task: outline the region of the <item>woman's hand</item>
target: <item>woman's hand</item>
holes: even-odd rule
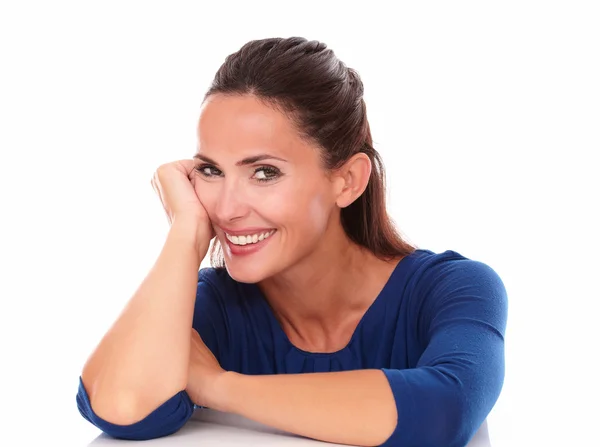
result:
[[[192,339],[190,349],[189,371],[188,384],[185,390],[196,405],[208,407],[213,409],[220,410],[220,398],[217,383],[226,371],[222,368],[210,349],[206,346],[196,330],[192,328],[191,333]]]
[[[161,165],[155,172],[151,181],[153,188],[159,197],[167,216],[170,226],[176,220],[187,222],[193,222],[198,224],[198,242],[207,246],[211,239],[215,237],[215,233],[207,213],[200,201],[194,188],[195,176],[194,177],[195,161],[184,159]]]

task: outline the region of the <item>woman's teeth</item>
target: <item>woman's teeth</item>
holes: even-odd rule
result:
[[[263,240],[267,238],[275,232],[275,229],[269,231],[245,236],[232,236],[226,233],[225,234],[226,238],[235,245],[242,245],[253,244]]]

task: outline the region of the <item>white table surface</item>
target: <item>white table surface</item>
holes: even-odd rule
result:
[[[198,409],[187,423],[176,433],[166,437],[145,441],[143,446],[154,447],[235,447],[243,446],[280,447],[313,447],[320,445],[343,446],[339,444],[326,443],[286,433],[233,414],[223,413],[207,409]],[[491,447],[486,421],[484,423],[468,445],[468,447]],[[131,441],[117,440],[101,434],[89,444],[89,447],[113,446],[119,444],[126,445],[132,447]]]

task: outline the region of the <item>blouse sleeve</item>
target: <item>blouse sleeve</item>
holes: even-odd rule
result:
[[[457,447],[466,445],[486,418],[498,399],[504,380],[504,338],[507,316],[507,296],[505,286],[496,272],[484,263],[468,259],[442,262],[427,270],[417,288],[422,305],[419,314],[419,332],[425,348],[415,368],[402,370],[383,369],[391,387],[397,407],[398,421],[394,433],[381,447],[402,446],[424,446]]]
[[[141,420],[130,425],[117,425],[100,418],[92,409],[88,395],[80,376],[78,392],[76,398],[79,412],[84,418],[108,435],[115,438],[135,440],[144,440],[167,436],[177,431],[188,421],[196,407],[185,390],[180,391],[162,404]],[[203,272],[200,270],[193,321],[193,325],[207,346],[220,362],[218,346],[217,342],[219,338],[218,329],[226,327],[221,320],[223,314],[218,304],[216,295],[209,283],[203,280]]]

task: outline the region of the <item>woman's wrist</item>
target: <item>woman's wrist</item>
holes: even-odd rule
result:
[[[212,406],[208,406],[218,411],[233,413],[235,413],[235,403],[233,400],[235,395],[234,390],[237,383],[243,375],[232,371],[224,371],[216,377],[214,384],[212,388],[213,392],[211,399]]]
[[[210,236],[203,230],[206,225],[202,220],[194,216],[178,216],[173,221],[169,232],[169,236],[175,239],[191,245],[196,249],[200,258],[199,263],[204,258],[208,250],[210,242]]]

